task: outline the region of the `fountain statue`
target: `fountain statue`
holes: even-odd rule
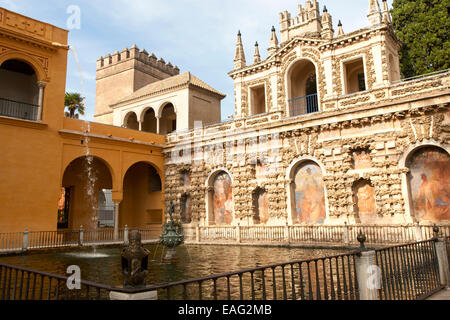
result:
[[[131,231],[129,238],[129,245],[125,248],[124,248],[121,256],[122,264],[122,271],[124,278],[124,288],[137,288],[146,286],[146,277],[148,273],[148,261],[149,251],[142,246],[141,241],[141,234],[137,231]]]
[[[168,248],[166,255],[163,260],[166,261],[176,261],[176,247],[184,243],[184,236],[182,233],[182,227],[180,222],[174,222],[173,215],[175,210],[173,202],[171,200],[169,211],[170,221],[164,223],[163,228],[163,233],[160,237],[159,243]]]

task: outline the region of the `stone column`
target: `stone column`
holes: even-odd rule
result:
[[[200,228],[197,224],[196,229],[196,242],[199,243],[200,243]]]
[[[114,202],[114,240],[118,240],[119,238],[119,219],[120,203],[122,202]]]
[[[444,286],[448,289],[450,288],[450,276],[449,265],[447,249],[446,244],[446,239],[444,238],[438,238],[435,242],[436,252],[438,261],[439,269],[440,280],[440,284]]]
[[[285,231],[285,240],[287,244],[290,244],[291,240],[290,239],[290,228],[288,222],[286,222]]]
[[[80,226],[79,235],[79,246],[83,246],[84,240],[84,231],[83,226]]]
[[[156,117],[157,123],[157,128],[156,133],[159,134],[160,134],[160,125],[161,117],[156,116],[158,117]]]
[[[347,223],[348,222],[345,222],[344,233],[344,244],[348,246],[349,245],[350,245],[349,227]]]
[[[39,81],[37,84],[39,89],[38,106],[38,112],[37,119],[38,121],[42,121],[42,110],[43,106],[44,90],[47,84],[46,82]]]
[[[124,234],[124,243],[126,246],[129,242],[129,232],[128,227],[129,226],[125,225]]]
[[[23,234],[23,242],[22,249],[24,252],[27,251],[28,245],[28,237],[29,233],[28,228],[25,228],[25,230]]]
[[[241,227],[239,222],[236,228],[237,242],[237,243],[241,243]]]
[[[142,130],[143,122],[142,121],[138,121],[139,127],[139,131],[144,131]]]

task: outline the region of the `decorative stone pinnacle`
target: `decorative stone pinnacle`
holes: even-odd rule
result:
[[[360,250],[362,251],[366,251],[365,243],[367,239],[365,235],[362,231],[361,229],[360,232],[357,237],[358,242],[360,242]]]

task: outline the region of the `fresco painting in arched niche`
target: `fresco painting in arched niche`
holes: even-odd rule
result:
[[[375,189],[368,180],[361,180],[354,183],[354,192],[356,208],[357,213],[359,217],[361,223],[366,224],[372,224],[377,222],[377,211],[375,197]]]
[[[192,222],[192,211],[191,200],[190,196],[186,195],[182,197],[181,202],[181,217],[182,223],[187,223],[187,224]]]
[[[406,164],[410,171],[409,177],[410,193],[412,198],[413,210],[415,218],[419,221],[425,221],[438,222],[446,220],[450,220],[450,156],[442,149],[435,147],[426,147],[418,150],[409,158]]]
[[[233,210],[232,183],[230,176],[227,173],[223,172],[218,174],[214,180],[213,186],[214,190],[214,216],[216,225],[230,225],[234,219],[232,214]]]
[[[293,215],[293,224],[310,223],[323,223],[326,217],[325,200],[324,186],[323,179],[320,167],[312,161],[308,161],[298,167],[295,172],[295,209]]]

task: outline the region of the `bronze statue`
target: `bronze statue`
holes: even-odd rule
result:
[[[148,273],[148,261],[149,251],[144,248],[141,243],[141,234],[137,231],[131,231],[129,239],[129,245],[123,249],[122,254],[122,271],[124,278],[124,288],[133,288],[142,287],[146,286],[146,277]]]
[[[175,209],[173,202],[171,200],[169,208],[169,213],[170,221],[163,224],[163,233],[160,237],[159,243],[165,246],[168,250],[165,257],[164,256],[164,261],[176,261],[176,253],[175,248],[180,245],[184,243],[184,236],[182,233],[182,227],[180,223],[174,221],[173,216]]]

